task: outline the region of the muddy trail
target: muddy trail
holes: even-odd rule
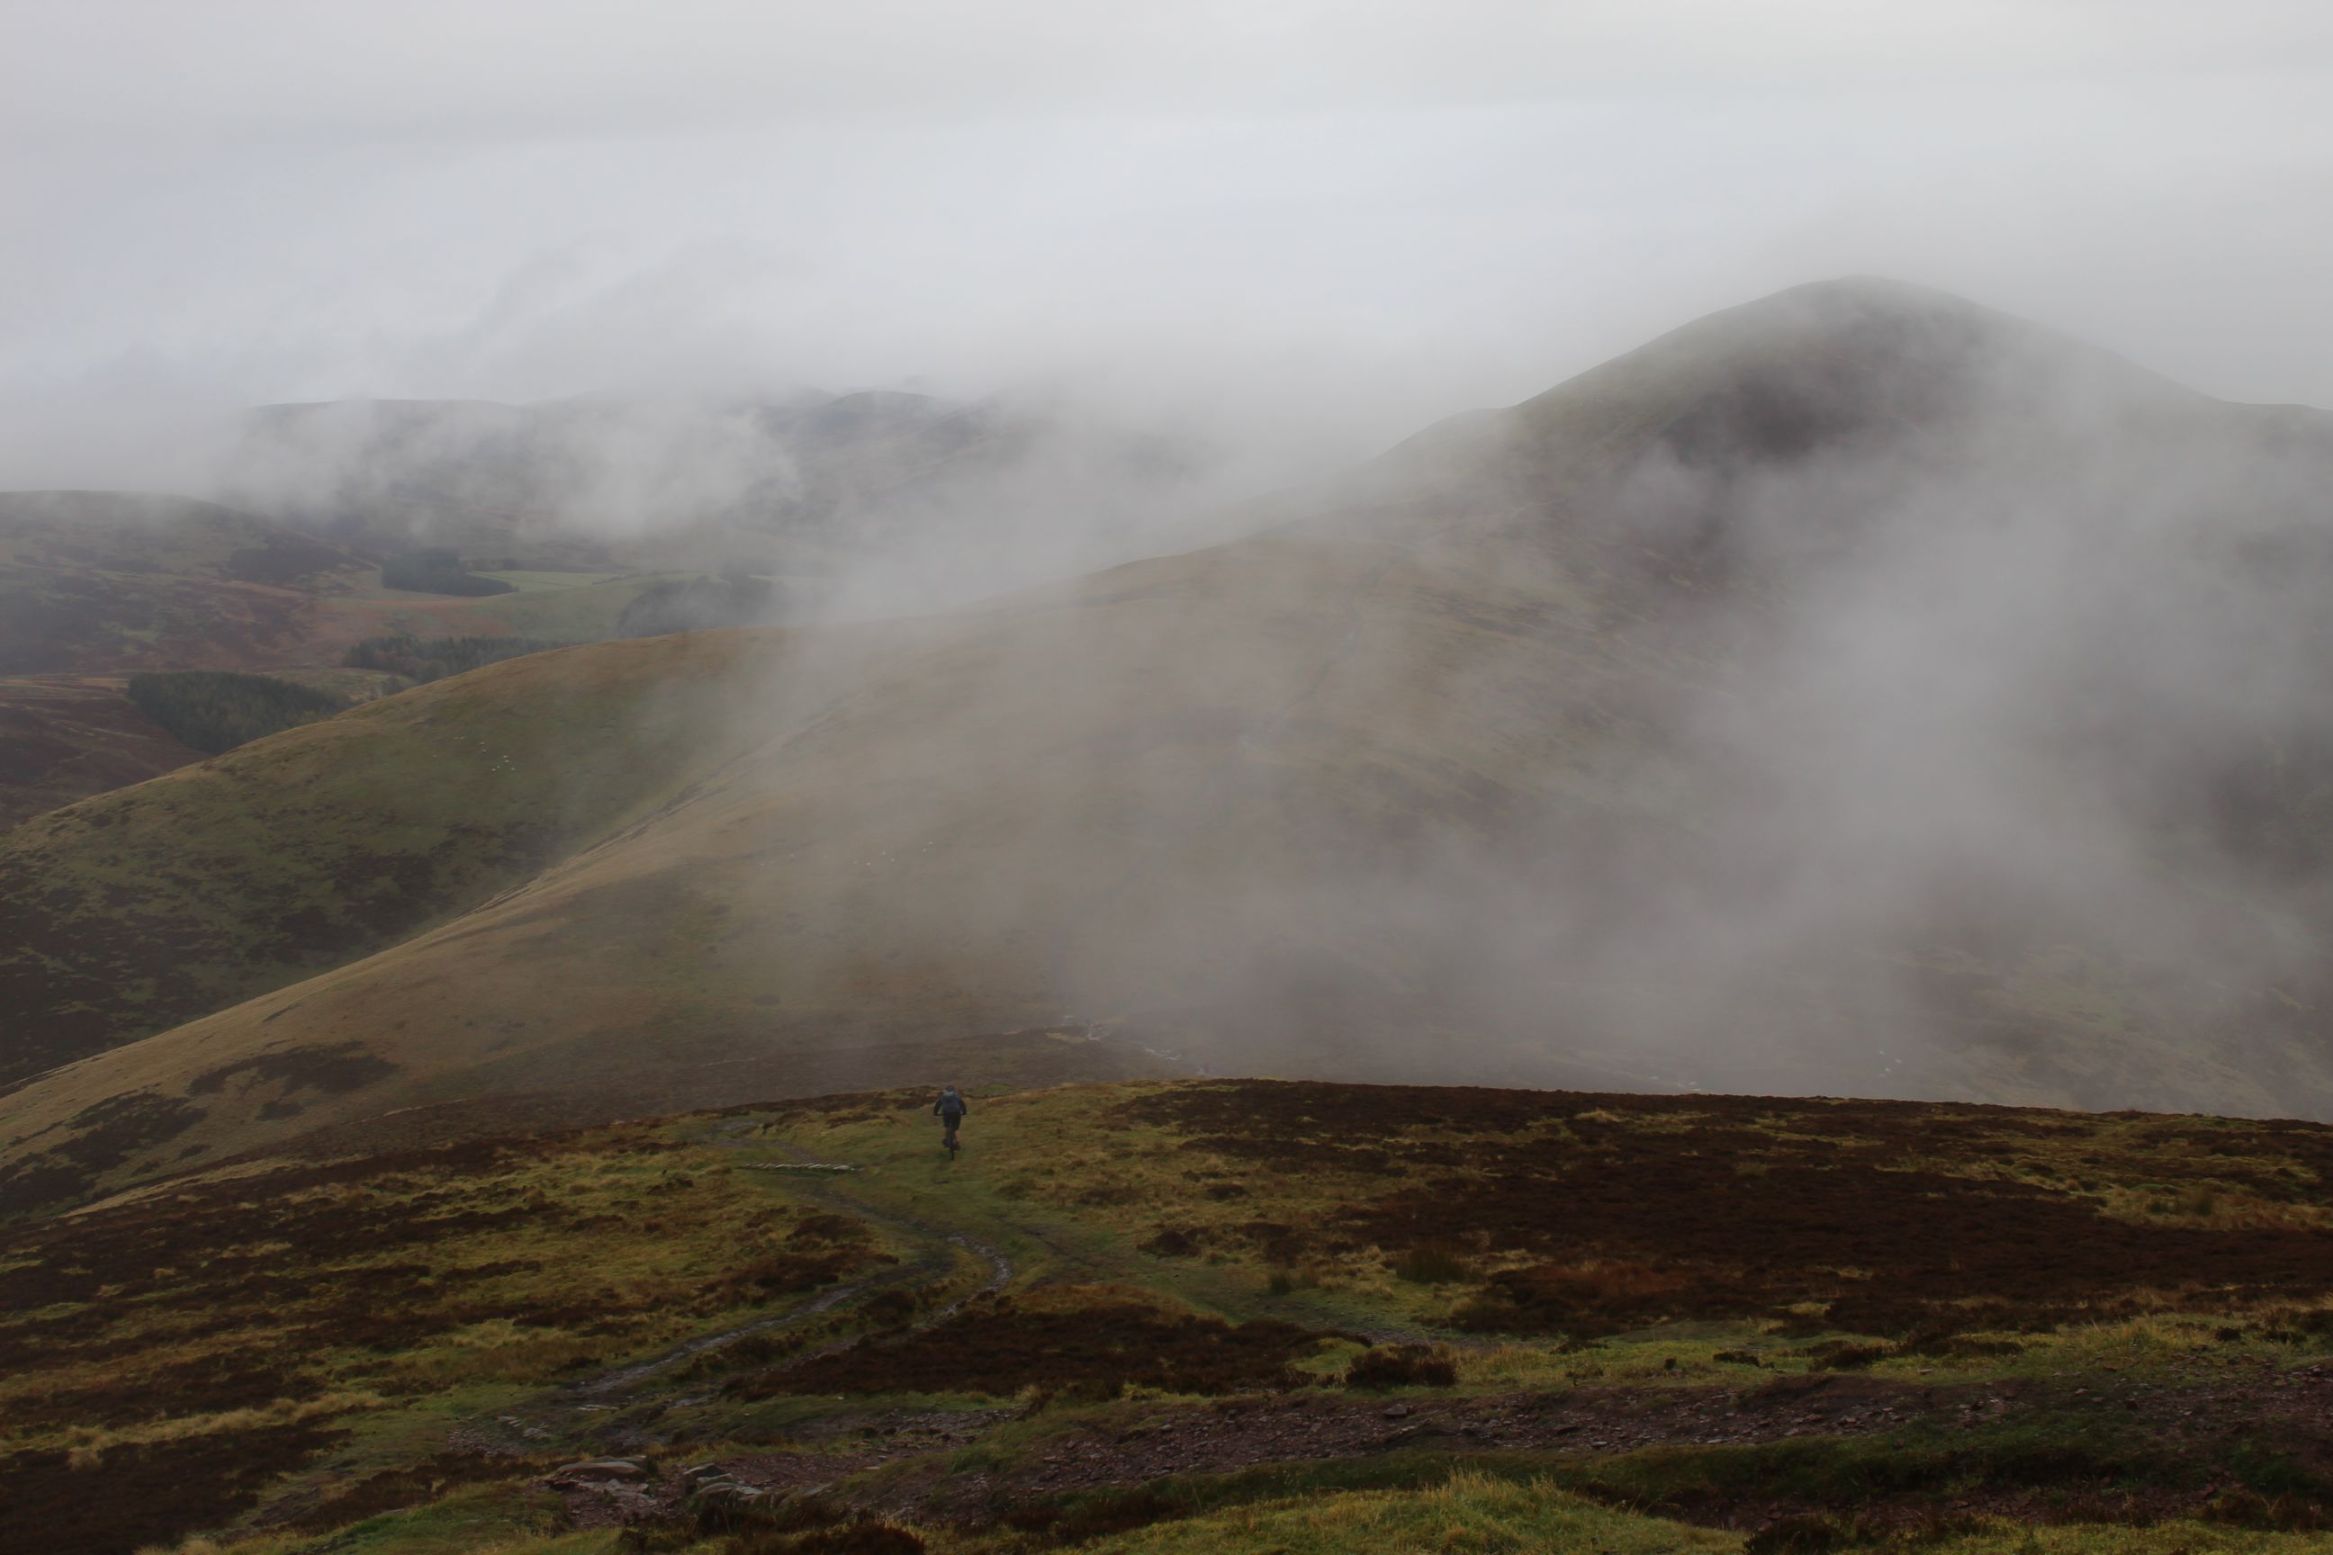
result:
[[[828,1314],[896,1291],[921,1312],[913,1322],[854,1335],[806,1350],[776,1368],[781,1371],[831,1358],[875,1341],[893,1341],[946,1323],[973,1301],[1003,1292],[1015,1278],[1016,1266],[1001,1249],[969,1236],[878,1208],[843,1189],[837,1179],[808,1176],[790,1179],[797,1194],[825,1209],[868,1224],[915,1250],[912,1256],[887,1268],[837,1284],[789,1310],[687,1340],[652,1355],[567,1383],[531,1406],[459,1429],[457,1443],[469,1449],[507,1453],[539,1451],[542,1443],[572,1434],[576,1415],[626,1415],[691,1401],[685,1387],[665,1385],[675,1375],[750,1339],[776,1337],[811,1324]],[[626,1451],[659,1444],[628,1421],[594,1433],[609,1451]],[[918,1298],[947,1286],[968,1259],[986,1267],[980,1284],[943,1302],[928,1305]],[[825,1165],[782,1146],[776,1152],[805,1167]]]

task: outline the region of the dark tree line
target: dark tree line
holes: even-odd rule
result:
[[[402,633],[364,639],[345,652],[342,662],[345,666],[391,673],[419,683],[458,674],[487,664],[552,648],[564,644],[522,637],[472,636],[425,639]]]
[[[206,754],[219,754],[247,742],[331,715],[348,706],[342,698],[305,686],[265,676],[221,671],[142,672],[129,677],[126,694],[136,707],[182,743]]]
[[[382,585],[398,590],[460,596],[485,596],[515,592],[515,586],[503,580],[484,577],[471,572],[454,549],[426,548],[390,558],[381,566]]]
[[[704,629],[769,624],[781,619],[787,601],[781,587],[771,580],[730,569],[719,576],[662,580],[649,586],[628,603],[619,616],[617,631],[625,636],[647,636]]]

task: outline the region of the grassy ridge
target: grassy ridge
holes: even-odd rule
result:
[[[0,1084],[157,1030],[386,944],[530,875],[722,755],[721,725],[696,718],[690,694],[716,695],[741,663],[742,643],[706,640],[525,660],[369,705],[190,769],[45,816],[0,838],[0,996],[23,1021],[0,1053]]]

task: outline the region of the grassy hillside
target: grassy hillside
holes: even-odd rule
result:
[[[119,672],[253,671],[311,677],[327,675],[350,645],[367,636],[410,627],[428,636],[520,636],[562,642],[598,641],[613,635],[623,610],[658,574],[528,573],[498,580],[519,591],[493,599],[423,599],[380,587],[377,566],[343,548],[248,514],[189,499],[110,492],[0,493],[0,765],[0,830],[34,814],[160,774],[193,758],[120,695]]]
[[[1288,499],[1277,532],[932,617],[790,633],[606,645],[501,665],[43,822],[0,844],[15,1075],[93,1053],[0,1099],[0,1161],[13,1200],[131,1181],[173,1150],[268,1149],[304,1132],[407,1126],[502,1097],[576,1120],[850,1080],[965,1033],[1091,1025],[1211,1072],[1963,1097],[2029,1103],[2333,1114],[2324,881],[2333,865],[2333,644],[2318,606],[2330,551],[2310,525],[2324,418],[2219,405],[1955,300],[1856,283],[1786,295],[1694,325],[1535,401],[1428,436],[1353,482]],[[345,1084],[207,1087],[205,1076],[322,1063]],[[466,609],[595,593],[591,585],[464,603]]]
[[[752,643],[708,635],[514,661],[357,709],[130,789],[54,812],[0,837],[0,1000],[16,1014],[0,1053],[0,1079],[15,1080],[346,961],[482,901],[623,824],[734,749],[720,720],[704,717],[704,700],[751,676]]]
[[[318,595],[348,586],[367,570],[358,559],[332,545],[248,514],[182,498],[110,492],[0,492],[0,674],[141,669],[238,669],[286,661],[313,630]]]
[[[0,679],[0,833],[25,819],[106,790],[129,786],[199,759],[201,754],[181,743],[128,702],[119,678],[74,676],[25,676]]]
[[[1504,806],[1554,801],[1589,828],[1640,825],[1641,799],[1594,765],[1607,743],[1585,709],[1626,671],[1570,651],[1560,629],[1489,579],[1449,576],[1378,548],[1270,543],[1120,570],[1015,609],[864,632],[857,644],[819,633],[769,662],[766,692],[725,705],[713,725],[752,751],[729,765],[692,764],[688,791],[587,852],[547,850],[508,891],[453,916],[454,890],[430,883],[438,924],[374,956],[55,1075],[6,1100],[10,1134],[88,1128],[115,1096],[145,1091],[176,1107],[195,1077],[228,1060],[357,1044],[400,1077],[284,1119],[255,1094],[208,1097],[188,1142],[244,1149],[293,1128],[458,1097],[647,1083],[678,1067],[750,1057],[774,1060],[1102,1016],[1154,1030],[1153,1045],[1219,1065],[1260,1028],[1304,1061],[1362,1072],[1424,1073],[1444,1057],[1410,1021],[1437,945],[1390,904],[1322,938],[1320,894],[1400,867],[1417,816],[1439,814],[1488,846]],[[459,681],[468,727],[495,726],[523,704],[555,753],[464,745],[416,692],[325,726],[384,745],[427,728],[426,764],[452,792],[495,796],[516,822],[574,781],[624,781],[550,698],[578,663],[629,665],[628,649],[614,644],[497,667]],[[407,780],[335,754],[322,776],[295,733],[234,757],[304,774],[240,836],[293,860],[375,845],[322,783],[399,794]],[[75,925],[106,923],[131,946],[158,926],[123,921],[94,883],[122,864],[86,862],[116,827],[72,812],[0,854],[27,879],[85,881]],[[142,1000],[180,989],[176,1010],[228,991],[216,983],[109,989],[100,968],[66,986],[58,970],[91,958],[50,948],[24,974],[53,1010],[82,1009],[112,1043]],[[1534,652],[1475,694],[1516,716],[1508,726],[1432,690],[1438,673],[1535,629]],[[239,834],[227,816],[162,826],[165,785],[103,803],[152,824],[118,830],[128,848]],[[1546,1075],[1562,1049],[1487,1023],[1463,1035],[1474,1067]],[[1380,686],[1340,670],[1359,653],[1422,653],[1416,693],[1388,705]],[[1304,1009],[1272,997],[1289,970],[1331,972],[1348,956],[1368,993],[1334,990]],[[1194,1006],[1180,968],[1203,957],[1254,983],[1257,996]],[[302,897],[271,883],[263,900],[346,913],[319,865],[267,862],[294,871]],[[191,870],[230,932],[281,938],[231,917],[251,897],[217,869]],[[410,821],[413,850],[458,850],[445,806]],[[1162,719],[1153,696],[1165,654],[1199,698]],[[225,939],[182,964],[235,968],[236,945]],[[690,638],[641,644],[679,669]],[[205,797],[247,793],[223,774]],[[1587,1056],[1571,1072],[1617,1078]]]
[[[925,1091],[847,1096],[369,1157],[241,1162],[0,1236],[0,1499],[10,1525],[59,1555],[112,1555],[148,1544],[213,1554],[664,1551],[1227,1552],[1565,1549],[2290,1552],[2320,1547],[2333,1512],[2330,1130],[2300,1125],[1899,1104],[1188,1081],[975,1094],[961,1159],[940,1154]]]

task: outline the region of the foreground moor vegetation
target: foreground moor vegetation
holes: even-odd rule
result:
[[[364,1157],[243,1159],[0,1231],[0,1523],[21,1550],[346,1555],[904,1552],[1807,1551],[2288,1552],[2333,1540],[2333,1129],[2310,1125],[1898,1103],[1191,1081],[1075,1086],[976,1097],[960,1160],[941,1154],[923,1092],[850,1095]]]

